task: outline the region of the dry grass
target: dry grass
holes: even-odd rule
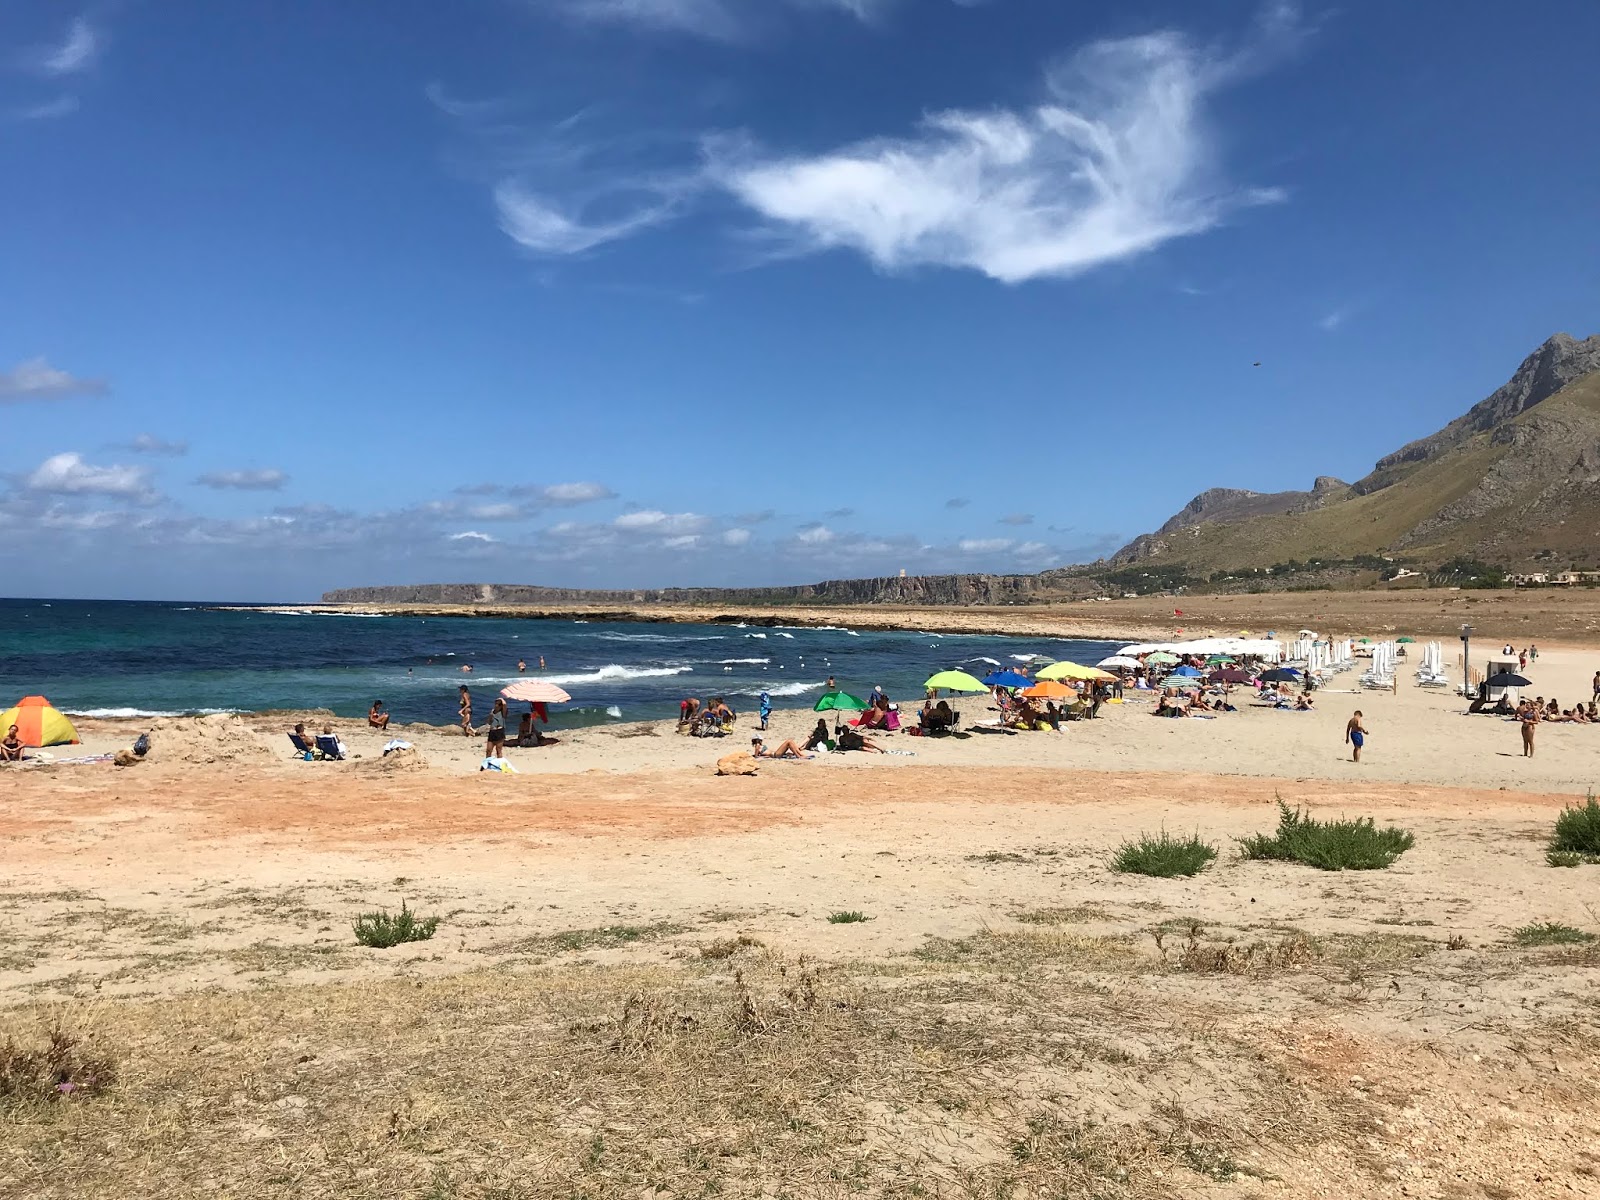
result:
[[[1241,1176],[1271,1179],[1323,1146],[1352,1195],[1375,1189],[1383,1161],[1372,1135],[1395,1110],[1346,1082],[1360,1070],[1349,1037],[1320,1038],[1324,1008],[1286,983],[1355,966],[1425,970],[1436,942],[1392,934],[1316,939],[1285,930],[1240,947],[1189,923],[1163,957],[1134,936],[1089,937],[1068,927],[1099,910],[1058,909],[1042,922],[928,943],[917,956],[820,967],[773,952],[747,935],[714,940],[663,965],[598,967],[577,962],[518,972],[499,967],[432,980],[407,978],[24,1009],[0,1017],[0,1038],[42,1053],[41,1031],[91,1028],[103,1093],[54,1104],[37,1086],[0,1118],[0,1194],[62,1199],[95,1192],[133,1199],[199,1194],[331,1199],[634,1196],[669,1188],[671,1195],[1004,1198],[1069,1196],[1124,1200],[1188,1197]],[[667,924],[550,934],[544,948],[579,950],[666,935]],[[1565,1054],[1595,1043],[1587,1018],[1571,1030]],[[1546,1017],[1520,1053],[1541,1055]],[[1287,1029],[1312,1029],[1291,1051]]]

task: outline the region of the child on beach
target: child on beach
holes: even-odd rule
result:
[[[1363,713],[1357,709],[1347,724],[1345,739],[1346,743],[1352,745],[1352,762],[1361,762],[1361,753],[1367,733],[1363,723]]]

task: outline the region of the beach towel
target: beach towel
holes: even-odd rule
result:
[[[385,756],[393,752],[413,749],[412,743],[398,738],[394,738],[384,745],[382,752]]]
[[[490,757],[485,757],[479,771],[495,771],[505,773],[518,773],[509,760]]]

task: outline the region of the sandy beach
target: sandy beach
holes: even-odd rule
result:
[[[84,745],[52,749],[59,758],[107,754],[152,729],[148,762],[33,765],[0,775],[1,1041],[63,1022],[117,1062],[118,1087],[94,1102],[28,1110],[0,1136],[0,1194],[190,1195],[207,1180],[237,1195],[766,1195],[1013,1194],[1535,1196],[1583,1195],[1600,1170],[1594,942],[1528,948],[1516,931],[1546,923],[1600,933],[1595,867],[1552,869],[1543,854],[1554,817],[1594,784],[1600,726],[1544,725],[1527,760],[1514,722],[1465,714],[1459,697],[1414,686],[1405,666],[1396,692],[1354,691],[1356,672],[1319,691],[1310,714],[1251,707],[1211,720],[1157,720],[1138,693],[1059,733],[986,731],[987,697],[962,702],[964,737],[883,737],[891,752],[763,763],[757,777],[716,777],[716,758],[748,747],[749,718],[727,739],[690,739],[663,722],[563,731],[558,746],[507,751],[517,774],[482,773],[483,741],[433,727],[331,722],[354,756],[331,764],[292,759],[285,732],[296,715],[80,722]],[[1388,871],[1339,872],[1240,858],[1236,840],[1274,826],[1278,802],[1404,826],[1417,841]],[[1161,830],[1200,834],[1221,852],[1199,876],[1165,879],[1111,872],[1106,863],[1123,841]],[[433,939],[382,951],[355,944],[352,919],[402,903],[441,920]],[[1545,696],[1585,700],[1600,653],[1552,644],[1531,671]],[[502,1160],[504,1120],[538,1131],[539,1155]],[[1358,707],[1372,732],[1363,762],[1352,763],[1341,731]],[[767,738],[803,737],[816,715],[779,709]],[[397,735],[419,754],[386,761],[381,745]]]

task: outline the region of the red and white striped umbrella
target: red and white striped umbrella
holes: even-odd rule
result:
[[[557,685],[540,679],[527,679],[513,684],[501,690],[500,695],[510,701],[554,703],[564,703],[571,700],[570,695]]]

